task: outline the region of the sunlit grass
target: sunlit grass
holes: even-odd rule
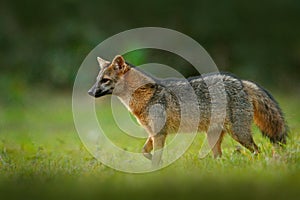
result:
[[[174,196],[174,192],[178,191],[188,195],[194,195],[201,191],[204,196],[218,197],[213,191],[217,191],[229,198],[231,192],[242,197],[248,186],[253,191],[243,198],[249,198],[254,196],[263,197],[270,197],[268,193],[275,194],[275,199],[283,193],[293,196],[297,194],[297,189],[300,182],[300,107],[297,97],[291,96],[279,95],[279,100],[291,128],[291,132],[285,149],[278,149],[273,153],[274,149],[270,142],[259,133],[258,129],[254,128],[254,139],[263,152],[256,157],[244,149],[239,153],[235,150],[237,143],[227,135],[223,144],[223,157],[216,160],[209,156],[203,159],[198,160],[198,153],[204,138],[203,135],[199,135],[186,153],[172,165],[154,173],[138,175],[128,174],[116,171],[105,166],[91,156],[80,141],[73,123],[70,94],[40,94],[33,92],[25,97],[22,103],[15,105],[0,105],[0,186],[0,192],[4,195],[14,195],[14,189],[20,192],[20,196],[24,193],[33,193],[38,191],[51,197],[66,193],[72,193],[76,197],[83,195],[92,196],[113,194],[115,198],[134,191],[144,194],[148,194],[147,197],[154,197],[151,191],[156,191],[156,195],[170,193],[170,197],[181,198],[181,196]],[[137,152],[141,150],[144,140],[137,140],[123,134],[119,129],[114,126],[108,107],[101,111],[108,114],[105,123],[111,134],[111,138],[116,144],[120,145],[125,149]],[[196,192],[191,194],[189,190]]]

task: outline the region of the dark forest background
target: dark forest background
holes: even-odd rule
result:
[[[3,97],[16,96],[33,87],[47,87],[59,89],[71,89],[78,69],[85,56],[97,45],[102,41],[111,36],[125,30],[140,27],[152,26],[170,28],[181,32],[191,37],[200,43],[213,58],[220,70],[231,72],[242,78],[254,80],[272,89],[282,91],[299,91],[300,55],[300,0],[245,1],[233,0],[219,1],[215,0],[207,1],[182,1],[178,0],[148,1],[136,1],[132,0],[118,1],[104,0],[96,1],[62,0],[58,1],[22,0],[1,0],[0,7],[0,89]],[[143,54],[145,60],[151,61],[151,52]],[[172,66],[177,63],[168,62]],[[164,62],[163,55],[160,61]]]

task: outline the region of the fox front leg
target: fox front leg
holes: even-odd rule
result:
[[[145,157],[150,160],[152,160],[152,156],[151,152],[153,149],[153,139],[152,137],[148,137],[147,141],[146,142],[143,147],[143,151],[142,152]]]
[[[163,150],[163,149],[165,142],[166,136],[163,134],[158,134],[154,136],[153,137],[153,145],[154,151],[152,159],[152,167],[155,168],[159,167],[160,163],[161,165],[161,161]]]

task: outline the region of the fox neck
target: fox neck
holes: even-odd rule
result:
[[[143,106],[145,106],[147,101],[151,98],[155,90],[153,86],[154,85],[156,84],[155,80],[151,77],[133,68],[131,68],[121,79],[114,89],[114,94],[119,97],[122,103],[126,106],[129,111],[136,115],[137,113],[141,111]]]

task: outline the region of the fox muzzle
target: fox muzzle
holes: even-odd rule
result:
[[[91,89],[88,90],[88,94],[91,96],[95,97],[96,98],[103,96],[107,94],[111,94],[111,91],[109,90],[103,90],[100,88],[94,85]]]

